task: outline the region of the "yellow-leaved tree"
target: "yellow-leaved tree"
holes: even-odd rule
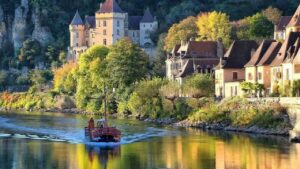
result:
[[[173,24],[171,28],[168,31],[167,35],[165,39],[165,44],[164,49],[169,52],[170,51],[172,50],[175,45],[180,44],[181,41],[187,41],[191,38],[196,38],[197,36],[197,31],[196,18],[192,16],[189,17],[183,20],[176,24]]]
[[[231,35],[232,27],[230,23],[229,17],[227,14],[219,12],[213,11],[214,12],[205,13],[201,13],[197,18],[196,25],[197,23],[199,40],[213,40],[215,41],[222,37],[223,42],[225,46],[229,46],[231,42]]]
[[[77,86],[76,77],[76,72],[78,68],[78,67],[77,63],[73,62],[68,62],[61,67],[54,70],[54,77],[53,81],[54,89],[55,91],[70,94],[74,94],[76,90],[76,84]]]

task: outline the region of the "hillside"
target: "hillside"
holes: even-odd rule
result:
[[[43,48],[42,53],[50,50],[51,54],[57,56],[60,50],[65,50],[68,45],[69,41],[68,25],[77,9],[79,10],[82,16],[87,15],[92,15],[99,7],[99,3],[104,0],[0,0],[0,63],[0,68],[5,68],[11,62],[12,58],[18,56],[19,50],[23,45],[23,42],[27,39],[32,38],[37,40]],[[150,8],[152,12],[156,15],[160,23],[159,33],[165,32],[172,24],[190,15],[196,15],[202,11],[218,10],[229,14],[231,20],[239,19],[253,14],[266,8],[271,5],[282,10],[284,15],[291,15],[300,2],[299,0],[212,0],[117,0],[122,8],[131,15],[141,15],[146,7]],[[51,50],[48,48],[51,44]]]

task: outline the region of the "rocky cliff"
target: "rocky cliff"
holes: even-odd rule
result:
[[[14,53],[16,56],[23,43],[27,39],[31,39],[29,38],[35,39],[40,42],[42,46],[45,46],[54,40],[51,32],[49,28],[41,25],[39,11],[33,7],[29,5],[29,0],[21,0],[20,5],[16,6],[13,16],[12,14],[5,13],[0,3],[0,48],[6,47],[10,45],[13,47]]]

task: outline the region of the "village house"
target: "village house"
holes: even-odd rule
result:
[[[182,41],[180,45],[176,45],[168,56],[166,62],[166,74],[167,78],[171,80],[175,80],[182,84],[184,78],[195,73],[209,74],[213,75],[213,68],[219,63],[219,58],[223,55],[224,47],[223,43],[220,41],[197,41],[191,40],[188,42],[184,42]]]
[[[297,40],[300,36],[300,32],[290,32],[290,33],[282,45],[279,51],[273,61],[272,61],[270,65],[271,69],[271,93],[278,93],[279,89],[279,86],[284,86],[287,81],[284,80],[289,80],[293,73],[291,68],[291,64],[288,63],[288,62],[290,62],[285,59],[290,58],[294,55],[295,55],[295,51],[297,51]],[[287,62],[285,65],[284,63],[285,61]]]
[[[244,81],[245,79],[245,64],[248,63],[258,46],[256,42],[254,41],[249,40],[249,41],[244,40],[242,41],[234,41],[224,56],[220,59],[219,63],[215,68],[215,93],[216,97],[227,97],[240,96],[243,94],[240,87],[240,83]]]
[[[274,41],[269,46],[267,50],[256,66],[257,68],[257,83],[262,84],[263,84],[265,89],[264,94],[265,95],[266,95],[270,94],[271,90],[271,69],[270,64],[272,63],[276,56],[282,44],[280,42]]]
[[[151,14],[149,9],[146,9],[143,16],[128,16],[128,13],[123,11],[115,0],[107,0],[102,4],[100,4],[100,9],[96,11],[95,16],[86,16],[84,22],[82,19],[78,11],[76,13],[69,27],[70,35],[70,45],[68,49],[70,59],[77,60],[78,56],[91,46],[96,45],[101,45],[108,46],[113,44],[117,42],[120,38],[128,37],[134,42],[144,49],[148,53],[153,52],[154,44],[150,37],[151,33],[157,30],[158,23],[155,17]]]

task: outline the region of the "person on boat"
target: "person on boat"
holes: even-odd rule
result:
[[[93,129],[95,127],[94,124],[94,119],[92,117],[89,121],[88,127],[89,129]]]

